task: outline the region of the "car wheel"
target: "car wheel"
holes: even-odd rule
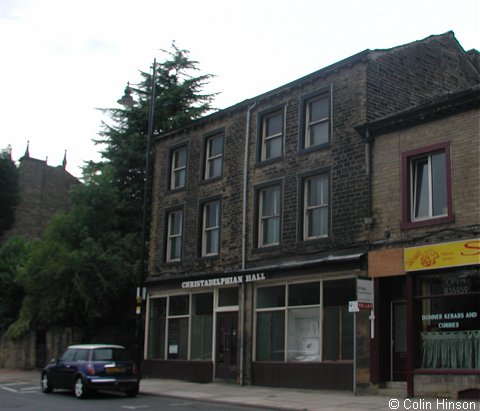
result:
[[[47,373],[45,372],[43,372],[41,378],[41,389],[43,393],[51,393],[53,390],[53,388],[50,382],[50,380]]]
[[[129,397],[136,397],[138,395],[139,391],[139,386],[137,385],[132,388],[126,391],[126,396]]]
[[[74,393],[76,397],[76,398],[81,399],[87,398],[89,394],[89,390],[86,386],[82,377],[78,376],[75,380],[74,389]]]

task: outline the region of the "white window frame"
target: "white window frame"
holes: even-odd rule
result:
[[[266,161],[280,157],[283,155],[283,149],[284,145],[283,140],[284,128],[284,120],[285,116],[283,110],[277,110],[277,111],[267,114],[262,117],[262,142],[261,157],[261,161]],[[281,132],[269,135],[267,135],[267,126],[268,120],[279,115],[281,118],[282,129]],[[269,143],[277,139],[279,139],[281,143],[280,155],[275,157],[267,157],[266,154],[267,150],[266,149]]]
[[[445,151],[437,151],[413,157],[409,159],[410,164],[410,199],[411,197],[410,206],[410,217],[412,222],[422,221],[431,219],[444,217],[448,216],[448,193],[446,193],[446,212],[441,214],[434,215],[433,212],[434,201],[433,194],[433,171],[432,156],[440,154],[444,154],[444,169],[446,174],[446,155]],[[417,164],[421,161],[425,161],[428,173],[426,182],[428,191],[428,216],[416,217],[416,208],[418,192],[418,169]],[[445,191],[447,192],[448,188],[447,187],[448,183],[445,180]],[[447,178],[445,174],[445,179]]]
[[[173,262],[180,261],[182,256],[183,248],[183,224],[184,214],[182,209],[176,209],[168,212],[167,219],[167,237],[166,258],[166,262]],[[180,256],[177,258],[171,258],[172,244],[173,240],[180,240]],[[172,229],[173,217],[178,213],[180,220],[179,226],[181,232],[172,234],[171,229]]]
[[[323,143],[315,144],[310,144],[310,129],[315,126],[322,123],[329,123],[330,119],[330,114],[331,110],[330,103],[330,98],[328,94],[327,95],[323,95],[312,98],[306,101],[305,111],[306,110],[305,116],[306,120],[305,129],[304,143],[304,147],[307,148],[318,146],[328,143],[330,140],[330,129],[329,129],[327,141]],[[329,116],[315,120],[311,120],[311,110],[312,104],[321,100],[326,100],[329,108],[328,112]]]
[[[170,189],[172,190],[179,189],[185,187],[186,183],[186,176],[187,160],[188,154],[186,145],[172,150],[171,154],[170,175]],[[185,165],[176,166],[176,160],[180,152],[185,151]],[[183,185],[175,185],[175,177],[180,173],[184,173],[184,181]]]
[[[221,133],[210,136],[206,139],[205,160],[205,170],[204,179],[207,180],[219,177],[222,175],[223,165],[223,161],[224,135],[225,134]],[[222,153],[215,155],[209,155],[211,146],[213,141],[221,138],[222,142]],[[210,165],[219,159],[221,160],[221,165],[220,174],[216,175],[210,176],[210,172],[212,168]]]
[[[258,247],[261,248],[275,246],[280,244],[281,238],[281,233],[282,199],[282,195],[281,184],[276,184],[274,185],[267,186],[258,190],[258,225],[257,229],[258,235]],[[264,196],[266,192],[273,189],[278,190],[278,204],[275,205],[276,213],[269,215],[263,215],[262,212],[263,208]],[[264,234],[263,228],[265,223],[273,219],[278,219],[279,222],[278,227],[278,241],[274,243],[265,243]]]
[[[330,188],[330,179],[329,174],[325,173],[323,174],[313,175],[305,178],[303,182],[303,205],[304,209],[303,214],[303,241],[309,240],[328,237],[329,233],[330,222],[329,203],[331,197]],[[322,208],[327,208],[327,233],[316,236],[308,236],[309,231],[308,229],[310,220],[309,217],[309,212],[312,210],[319,209]],[[309,185],[308,182],[317,179],[324,179],[324,177],[327,181],[327,188],[328,190],[327,197],[329,201],[320,203],[321,204],[309,205],[308,202],[308,196],[309,192],[308,189]],[[325,193],[321,193],[322,201],[325,197]]]
[[[202,220],[203,218],[202,229],[202,257],[214,256],[218,255],[220,250],[220,239],[221,217],[221,204],[220,200],[212,200],[214,201],[205,202],[203,205]],[[218,231],[218,237],[217,252],[208,252],[207,247],[207,238],[208,234],[213,231]],[[213,226],[207,227],[207,211],[208,207],[213,205],[214,203],[217,208],[217,212],[218,224]]]

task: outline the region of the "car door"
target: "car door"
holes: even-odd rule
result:
[[[52,367],[50,371],[51,379],[55,388],[60,388],[71,389],[73,385],[73,380],[75,375],[74,360],[77,350],[75,349],[67,349],[60,359],[56,361],[55,367]]]

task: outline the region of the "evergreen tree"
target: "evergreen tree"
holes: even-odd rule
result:
[[[11,158],[9,152],[2,152],[0,155],[0,236],[13,225],[15,216],[15,209],[19,201],[19,191],[18,170]]]

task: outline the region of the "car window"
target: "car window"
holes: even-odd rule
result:
[[[75,357],[75,361],[87,361],[88,359],[89,350],[85,349],[79,349],[76,353]]]
[[[116,348],[103,348],[99,349],[95,349],[93,355],[93,361],[110,361],[115,360],[119,361],[124,360],[128,360],[129,356],[128,352],[124,349]]]
[[[67,349],[63,355],[62,354],[61,360],[65,362],[69,362],[73,361],[74,358],[77,350],[75,349]]]

